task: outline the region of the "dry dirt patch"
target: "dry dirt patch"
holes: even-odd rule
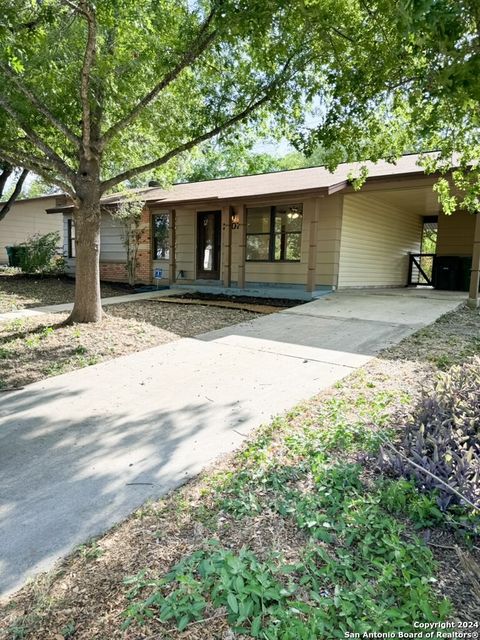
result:
[[[66,277],[57,278],[53,277],[36,277],[20,275],[11,275],[0,272],[0,313],[5,313],[22,309],[35,307],[73,302],[74,296],[74,281]],[[132,292],[126,286],[101,283],[101,294],[103,298],[124,295]]]
[[[452,365],[464,362],[467,358],[480,353],[480,312],[464,306],[458,310],[445,314],[434,323],[410,336],[397,345],[383,352],[382,357],[394,360],[400,359],[407,360],[415,360],[432,363],[441,369],[446,369]]]
[[[60,324],[66,319],[67,314],[52,314],[0,323],[0,389],[14,388],[46,378],[186,337],[192,336],[255,318],[257,314],[247,311],[197,305],[193,306],[169,304],[165,305],[153,300],[124,303],[106,307],[106,314],[101,323],[64,326]]]

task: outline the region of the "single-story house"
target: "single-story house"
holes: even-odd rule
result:
[[[8,264],[8,259],[6,247],[23,243],[35,234],[43,235],[52,232],[58,232],[63,244],[63,224],[62,215],[46,216],[44,210],[64,205],[66,201],[65,195],[48,195],[39,197],[17,200],[4,219],[0,221],[0,264]]]
[[[417,163],[418,155],[402,156],[394,165],[387,162],[342,164],[332,173],[320,167],[173,185],[169,190],[151,186],[138,192],[145,204],[142,215],[137,274],[138,282],[186,286],[200,290],[310,299],[330,290],[357,287],[398,287],[416,283],[431,284],[431,255],[420,258],[425,229],[438,230],[435,253],[440,269],[437,285],[442,288],[464,289],[465,269],[469,274],[475,226],[478,216],[460,211],[451,216],[443,215],[432,187],[437,177],[424,173]],[[118,206],[124,195],[116,194],[103,198],[104,212],[102,220],[101,277],[105,280],[120,281],[126,279],[125,266],[126,253],[120,224],[107,212]],[[71,273],[75,271],[75,247],[71,208],[67,206],[49,208],[50,213],[63,212],[65,251]],[[368,167],[368,177],[362,189],[355,191],[351,177],[364,164]]]

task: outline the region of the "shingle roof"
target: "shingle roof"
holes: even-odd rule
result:
[[[147,201],[177,203],[192,201],[214,199],[233,199],[265,195],[316,190],[331,192],[346,186],[351,175],[358,175],[361,167],[366,166],[368,173],[368,178],[395,176],[409,174],[423,173],[422,169],[417,163],[420,155],[416,154],[401,157],[394,165],[385,161],[371,162],[343,163],[332,173],[323,167],[317,167],[246,176],[219,179],[190,183],[175,184],[171,188],[166,190],[156,187],[139,191]],[[115,194],[104,199],[105,203],[117,201],[120,194]]]
[[[423,170],[418,164],[419,154],[404,155],[393,164],[385,161],[346,163],[340,164],[333,173],[324,167],[316,167],[229,178],[224,178],[198,182],[176,184],[168,189],[153,187],[134,190],[141,198],[150,203],[167,204],[185,203],[209,200],[231,200],[258,196],[309,191],[330,194],[347,186],[352,175],[358,175],[362,166],[368,169],[368,179],[393,177],[423,174]],[[104,205],[119,203],[125,198],[126,192],[120,192],[101,198]]]

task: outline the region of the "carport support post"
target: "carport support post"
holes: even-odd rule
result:
[[[311,292],[315,291],[316,281],[317,253],[317,235],[320,207],[320,198],[316,198],[314,203],[313,216],[310,222],[309,229],[308,265],[306,291]]]
[[[238,288],[245,289],[245,273],[246,251],[246,206],[242,205],[239,210],[239,252],[238,271],[237,284]]]
[[[175,278],[176,266],[176,213],[175,209],[170,210],[169,229],[169,280],[170,284],[175,283],[176,277]]]
[[[228,206],[222,208],[222,249],[221,253],[223,265],[223,286],[228,289],[231,285],[231,208]]]
[[[479,307],[480,268],[480,213],[476,212],[475,217],[476,215],[474,238],[473,245],[472,264],[469,295],[468,302],[468,307],[475,309]]]

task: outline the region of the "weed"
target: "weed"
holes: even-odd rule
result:
[[[81,345],[78,345],[74,350],[73,354],[74,353],[76,355],[85,355],[88,351],[88,350],[85,346]]]
[[[42,338],[47,338],[52,335],[54,334],[54,330],[52,327],[48,326],[43,328],[41,334]]]
[[[64,639],[64,640],[68,640],[68,639],[73,637],[75,633],[76,627],[76,625],[74,621],[69,621],[61,630],[61,635],[63,635]]]
[[[95,560],[102,556],[105,551],[100,547],[96,541],[81,545],[77,549],[77,553],[79,553],[86,561]]]
[[[13,332],[17,332],[23,330],[25,327],[26,323],[25,319],[17,318],[6,324],[6,333]]]

